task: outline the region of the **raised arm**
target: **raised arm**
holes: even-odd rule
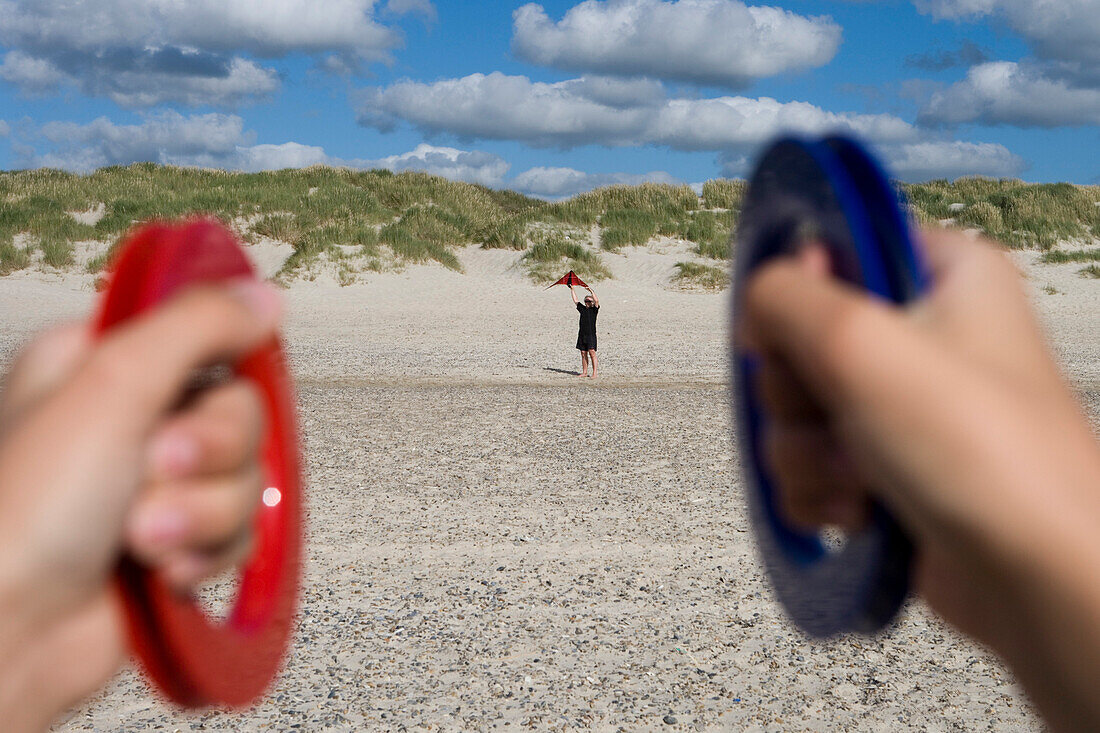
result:
[[[573,301],[575,304],[579,304],[579,301],[575,292],[575,289],[573,285],[569,286],[570,291]]]
[[[595,307],[599,307],[600,303],[598,297],[594,292],[591,287],[586,287],[586,288],[593,298]]]

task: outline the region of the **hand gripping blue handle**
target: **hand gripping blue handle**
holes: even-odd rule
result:
[[[898,195],[877,163],[857,142],[843,137],[830,137],[818,140],[782,138],[765,151],[750,180],[735,241],[734,318],[741,286],[757,267],[771,258],[794,251],[810,237],[828,247],[834,275],[888,301],[902,305],[920,296],[928,287],[927,273],[904,216]],[[752,382],[756,366],[751,356],[736,350],[732,361],[735,418],[751,516],[761,555],[778,598],[794,622],[809,635],[821,637],[850,632],[872,633],[891,622],[908,593],[912,546],[899,525],[881,506],[875,505],[868,527],[852,535],[838,551],[825,548],[818,535],[794,529],[781,515],[773,482],[764,458],[762,439],[768,417],[756,400]]]

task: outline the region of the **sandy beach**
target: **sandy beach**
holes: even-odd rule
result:
[[[785,620],[756,561],[731,434],[726,371],[726,293],[681,291],[668,284],[683,247],[672,242],[604,256],[615,279],[598,284],[601,379],[577,380],[576,313],[565,288],[542,290],[515,267],[517,252],[468,248],[458,252],[466,273],[417,265],[342,288],[325,275],[289,286],[286,340],[299,387],[309,486],[308,561],[296,637],[285,671],[267,698],[243,714],[184,713],[158,701],[134,671],[123,671],[105,690],[57,724],[55,730],[478,730],[527,727],[536,729],[919,730],[1037,730],[1041,725],[1010,674],[992,655],[956,634],[915,602],[885,636],[810,643]],[[1078,265],[1038,265],[1036,252],[1015,253],[1068,378],[1081,395],[1094,425],[1100,427],[1100,282],[1077,276]],[[0,361],[5,363],[33,333],[51,323],[83,316],[96,302],[91,276],[25,271],[0,279]],[[274,255],[260,244],[253,254],[265,264]]]

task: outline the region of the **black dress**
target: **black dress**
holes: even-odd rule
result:
[[[597,350],[596,322],[599,306],[588,307],[581,303],[577,303],[577,308],[580,314],[578,338],[576,348],[583,351],[592,350]]]

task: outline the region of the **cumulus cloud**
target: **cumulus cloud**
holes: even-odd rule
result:
[[[494,72],[429,83],[406,81],[388,87],[364,90],[357,117],[361,123],[384,131],[393,130],[401,120],[427,132],[449,132],[461,138],[477,138],[519,140],[541,146],[569,146],[625,140],[641,129],[653,109],[649,106],[614,107],[586,95],[587,88],[574,81],[554,83],[531,82],[528,78]]]
[[[655,171],[643,174],[611,173],[589,173],[566,167],[535,167],[518,174],[510,183],[510,188],[530,195],[553,200],[565,198],[600,187],[619,184],[634,185],[648,182],[674,184],[682,182],[665,172]]]
[[[34,129],[19,148],[27,151],[20,163],[27,167],[51,167],[83,172],[107,165],[120,165],[148,161],[169,165],[208,167],[247,171],[276,170],[321,164],[361,169],[384,168],[398,172],[412,170],[493,187],[503,186],[510,165],[498,156],[482,151],[468,151],[422,144],[412,151],[377,159],[347,159],[331,156],[321,147],[292,142],[277,144],[254,144],[254,133],[245,129],[240,116],[213,113],[187,116],[171,111],[145,117],[139,124],[120,125],[106,118],[99,118],[89,123],[51,122]],[[6,122],[0,121],[0,138],[11,132]],[[47,151],[39,153],[27,142],[36,142]]]
[[[537,146],[566,148],[591,144],[614,146],[659,145],[678,150],[716,150],[754,146],[780,132],[815,133],[840,130],[860,134],[882,142],[917,138],[915,127],[892,115],[838,114],[801,102],[782,103],[770,98],[722,97],[707,99],[670,99],[651,90],[642,96],[625,94],[612,105],[607,98],[617,83],[604,78],[597,86],[584,78],[555,83],[533,82],[523,76],[509,76],[496,72],[428,83],[409,81],[365,91],[359,101],[359,122],[387,132],[403,121],[428,134],[447,133],[462,138],[514,140]],[[618,82],[624,89],[635,82]]]
[[[214,166],[235,156],[239,147],[252,143],[252,135],[244,130],[243,121],[239,116],[213,113],[186,117],[174,111],[148,116],[140,124],[118,125],[103,116],[86,124],[67,122],[50,122],[37,129],[37,136],[52,146],[48,153],[37,155],[27,162],[29,166],[47,166],[79,171],[87,171],[101,166],[146,161],[164,164]]]
[[[418,171],[440,176],[453,180],[457,180],[484,185],[488,187],[501,187],[510,166],[505,160],[491,153],[480,151],[466,151],[453,148],[420,144],[412,151],[375,160],[356,160],[354,167],[365,168],[385,168],[396,172],[407,171]]]
[[[427,83],[409,81],[366,91],[361,100],[360,123],[388,131],[404,122],[429,135],[448,134],[463,139],[515,140],[535,146],[568,148],[594,144],[612,147],[654,145],[682,151],[714,151],[725,175],[743,176],[748,170],[750,153],[780,133],[810,134],[851,133],[877,144],[902,178],[953,177],[964,174],[1013,175],[1023,168],[1024,162],[1001,145],[944,140],[893,115],[835,113],[805,102],[781,102],[774,99],[727,96],[712,98],[670,98],[652,88],[601,78],[597,84],[586,78],[554,83],[533,82],[525,77],[493,73]],[[514,178],[513,185],[532,194],[555,198],[596,184],[575,170],[560,168],[535,168]]]
[[[190,3],[173,0],[102,0],[74,3],[63,0],[0,0],[0,44],[9,50],[0,69],[1,78],[32,94],[50,91],[63,84],[71,84],[90,96],[107,96],[123,106],[142,107],[171,101],[191,105],[231,106],[268,96],[280,87],[277,73],[244,56],[272,58],[298,53],[337,61],[344,69],[356,69],[361,63],[390,60],[390,50],[400,44],[400,34],[374,19],[375,0],[326,0],[322,13],[311,0],[196,0]],[[399,9],[432,8],[425,0],[396,0]]]
[[[0,66],[0,79],[15,84],[27,92],[38,94],[54,90],[60,83],[66,79],[66,75],[59,70],[49,61],[33,57],[18,51],[13,51],[6,54]]]
[[[238,146],[230,153],[219,157],[219,161],[212,166],[235,169],[250,172],[308,167],[312,165],[333,164],[331,160],[322,147],[306,145],[294,142],[278,144],[261,144],[249,146]]]
[[[1095,63],[1100,60],[1100,11],[1095,0],[1055,0],[1044,2],[1033,0],[914,0],[918,8],[936,18],[959,19],[992,16],[999,18],[1030,43],[1039,59]]]
[[[612,75],[643,76],[736,88],[747,86],[752,80],[785,72],[822,66],[834,57],[841,39],[841,28],[829,17],[806,17],[775,7],[750,7],[737,0],[587,0],[571,8],[560,21],[553,21],[541,5],[527,4],[514,11],[513,51],[520,57],[537,64],[568,70]]]
[[[1100,9],[1096,0],[1061,0],[1046,2],[1031,0],[914,0],[919,10],[939,19],[969,20],[986,17],[996,19],[1020,35],[1032,48],[1034,55],[1018,61],[974,62],[965,79],[930,96],[921,109],[920,120],[928,124],[978,123],[983,124],[1009,124],[1024,127],[1077,126],[1095,124],[1100,117]]]
[[[70,73],[44,58],[38,58],[13,50],[4,55],[0,70],[0,78],[32,94],[44,94],[66,83],[78,86],[89,95],[109,98],[123,107],[149,107],[165,101],[177,101],[192,106],[209,105],[234,107],[243,102],[268,97],[279,89],[279,79],[273,70],[265,68],[243,58],[233,58],[209,73],[196,71],[190,73],[157,63],[152,55],[146,54],[139,58],[129,56],[124,64],[118,57],[111,64],[105,59]],[[200,54],[178,54],[179,60],[186,64],[188,57]]]
[[[916,142],[875,145],[876,151],[892,176],[905,181],[915,182],[938,178],[953,179],[962,176],[1008,177],[1017,175],[1026,168],[1026,162],[1000,144],[939,140],[927,140]],[[744,177],[750,174],[753,160],[748,156],[736,154],[723,154],[719,159],[723,176],[729,177]]]
[[[933,94],[921,110],[920,119],[925,124],[952,124],[978,122],[985,124],[1003,124],[1044,127],[1093,125],[1100,124],[1100,86],[1081,85],[1071,76],[1057,77],[1051,74],[1052,67],[1023,62],[999,61],[979,65],[970,69],[965,79]]]
[[[957,141],[928,141],[881,147],[881,152],[891,173],[901,179],[908,181],[921,181],[936,178],[953,179],[962,176],[979,175],[993,177],[1009,177],[1019,175],[1026,167],[1025,161],[1000,144]]]

